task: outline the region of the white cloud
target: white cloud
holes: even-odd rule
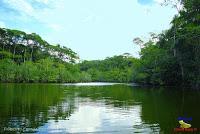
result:
[[[57,0],[56,2],[52,0],[32,0],[32,2],[38,2],[52,7],[50,8],[44,8],[38,9],[34,8],[33,3],[27,0],[3,0],[4,3],[10,8],[16,10],[19,14],[20,12],[20,16],[17,16],[18,19],[22,21],[27,22],[29,20],[35,19],[39,22],[47,26],[53,30],[56,31],[60,31],[62,27],[60,25],[56,24],[48,23],[50,22],[46,20],[45,17],[51,15],[54,8],[56,8],[60,7],[62,0]],[[3,23],[2,24],[4,27]],[[29,31],[28,29],[27,31]]]
[[[153,1],[160,4],[164,2],[164,0],[155,0]]]
[[[34,9],[30,3],[29,3],[25,0],[16,0],[18,1],[14,0],[4,0],[4,4],[5,3],[11,8],[18,11],[20,13],[24,13],[30,16],[33,16],[34,14]]]
[[[153,3],[143,5],[134,0],[119,1],[113,0],[103,0],[99,1],[89,0],[22,0],[2,0],[7,9],[13,9],[20,13],[20,15],[15,15],[12,11],[11,13],[3,12],[0,13],[0,20],[4,21],[8,27],[10,23],[13,28],[22,29],[26,29],[40,34],[44,39],[53,44],[55,43],[66,44],[75,51],[77,51],[83,59],[102,59],[105,57],[127,52],[132,53],[137,53],[138,49],[137,47],[133,46],[132,39],[135,37],[140,37],[143,35],[148,36],[147,33],[152,32],[159,33],[163,30],[167,29],[170,25],[170,21],[177,12],[170,6],[166,7],[162,7],[157,3],[161,3],[164,0],[153,0]],[[111,45],[107,44],[115,44],[115,48]],[[89,54],[88,50],[93,50]],[[39,3],[41,3],[41,7]]]
[[[105,105],[102,103],[94,103],[89,100],[89,99],[85,102],[87,103],[81,102],[78,105],[78,110],[75,111],[68,119],[69,120],[60,120],[57,122],[51,120],[46,124],[45,125],[40,127],[38,131],[45,131],[59,133],[57,132],[68,133],[90,133],[105,132],[110,133],[114,132],[114,131],[123,133],[124,132],[128,133],[132,130],[134,134],[134,130],[129,128],[137,127],[139,125],[143,124],[141,117],[141,110],[142,110],[140,105],[135,105],[128,108],[130,109],[116,108],[118,107],[113,108],[110,104],[110,106]],[[153,131],[147,126],[144,126],[147,131],[151,132]]]
[[[54,30],[55,31],[59,31],[63,28],[59,25],[57,24],[48,24],[48,27]]]
[[[45,4],[47,4],[51,1],[49,0],[36,0],[34,1],[38,2]]]
[[[0,21],[0,26],[1,28],[5,28],[6,26],[4,22]]]
[[[63,0],[57,0],[56,2],[52,0],[33,0],[33,2],[39,2],[39,3],[47,5],[51,7],[51,9],[49,8],[42,8],[38,9],[34,8],[33,4],[35,4],[27,0],[3,0],[4,3],[10,8],[15,10],[19,13],[20,13],[22,17],[34,17],[34,18],[39,20],[43,17],[40,17],[40,15],[45,13],[46,12],[52,12],[50,11],[54,9],[53,8],[58,6],[57,3]]]

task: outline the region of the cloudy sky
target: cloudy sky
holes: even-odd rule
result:
[[[176,11],[170,7],[162,7],[158,4],[163,0],[0,0],[0,27],[22,30],[29,33],[33,32],[37,33],[50,43],[55,44],[59,43],[72,49],[80,55],[81,59],[85,59],[89,60],[94,59],[102,59],[110,56],[122,54],[128,52],[135,56],[138,56],[139,46],[134,45],[132,41],[134,37],[148,37],[148,32],[153,32],[158,33],[170,27],[170,23]]]

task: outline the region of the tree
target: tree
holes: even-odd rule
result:
[[[140,46],[140,49],[144,47],[143,44],[144,46],[144,41],[140,38],[138,37],[133,39],[133,43],[134,43]]]
[[[172,27],[164,32],[158,35],[158,42],[151,42],[154,40],[151,40],[144,44],[144,46],[141,50],[141,56],[140,61],[137,68],[134,68],[134,76],[137,78],[143,78],[138,81],[144,81],[148,83],[155,84],[177,85],[186,84],[198,88],[200,85],[200,52],[200,17],[199,19],[200,13],[200,0],[176,0],[178,1],[165,0],[165,5],[172,5],[177,9],[178,13],[173,19],[171,23]],[[134,40],[137,44],[142,44],[139,37]]]

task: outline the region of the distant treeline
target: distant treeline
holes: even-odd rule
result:
[[[128,54],[124,54],[124,55],[115,56],[113,57],[107,58],[104,60],[85,61],[79,64],[79,66],[80,70],[88,73],[89,74],[90,74],[92,81],[109,82],[131,82],[134,80],[133,77],[134,63],[138,60],[132,57]]]
[[[137,37],[133,41],[141,47],[140,58],[135,58],[126,53],[127,54],[107,58],[104,60],[84,61],[80,63],[76,62],[79,58],[75,52],[66,47],[62,47],[59,45],[51,45],[44,40],[38,35],[34,33],[30,34],[21,31],[2,28],[0,28],[0,81],[3,82],[85,82],[92,81],[115,82],[136,82],[144,84],[161,85],[185,85],[197,88],[200,87],[200,0],[180,0],[179,2],[183,7],[173,19],[171,23],[171,28],[158,35],[151,33],[151,38],[146,42]],[[164,2],[172,2],[167,0]]]
[[[124,82],[130,82],[131,80],[133,58],[125,56],[116,56],[100,61],[84,61],[78,64],[79,58],[77,54],[67,47],[63,47],[59,45],[51,45],[40,37],[40,36],[34,33],[30,34],[17,30],[6,29],[4,28],[0,28],[0,81],[3,82],[87,82],[91,81]]]

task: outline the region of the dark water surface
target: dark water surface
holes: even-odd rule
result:
[[[174,128],[179,127],[177,117],[189,117],[193,118],[190,122],[194,128],[200,128],[200,91],[195,91],[183,89],[165,88],[158,88],[136,87],[129,85],[115,85],[109,84],[105,85],[101,83],[97,84],[72,84],[74,85],[65,84],[61,85],[57,84],[0,84],[0,133],[25,133],[29,132],[36,133],[109,133],[117,133],[121,134],[125,133],[164,133],[169,134],[174,133]]]

